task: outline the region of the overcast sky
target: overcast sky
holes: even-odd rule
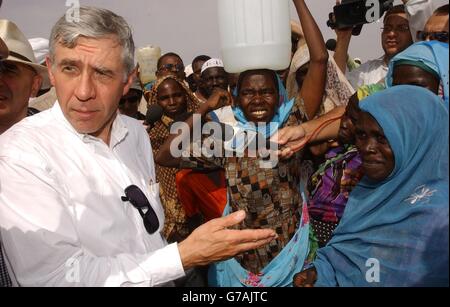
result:
[[[220,48],[218,35],[217,12],[217,0],[79,0],[80,4],[107,8],[124,17],[133,28],[135,41],[138,47],[149,44],[161,46],[163,53],[172,51],[181,55],[185,63],[189,64],[196,55],[205,54],[215,57],[220,57]],[[37,37],[49,37],[51,28],[58,18],[64,15],[67,9],[66,2],[73,2],[73,0],[4,0],[0,13],[1,18],[12,20],[18,25],[28,38]],[[361,36],[353,38],[350,51],[352,56],[361,58],[365,60],[378,57],[383,54],[380,44],[380,23],[374,23],[364,29]],[[332,9],[335,0],[306,0],[322,31],[325,39],[334,38],[334,34],[326,25],[328,14]],[[435,7],[449,2],[446,0],[433,0]],[[292,4],[291,18],[299,20]]]

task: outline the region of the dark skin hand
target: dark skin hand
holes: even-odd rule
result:
[[[309,288],[314,287],[314,285],[317,280],[317,272],[315,268],[311,268],[311,269],[306,270],[296,274],[293,279],[293,280],[294,287],[305,287]]]

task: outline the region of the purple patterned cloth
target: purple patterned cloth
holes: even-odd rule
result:
[[[308,183],[308,190],[310,194],[308,205],[310,216],[315,220],[326,223],[339,223],[344,211],[350,193],[363,176],[360,156],[354,146],[332,148],[326,155],[326,162],[320,166],[317,172],[312,175]]]

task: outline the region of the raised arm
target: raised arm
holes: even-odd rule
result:
[[[328,54],[324,40],[321,32],[309,10],[304,0],[293,0],[298,14],[310,54],[310,64],[309,69],[303,83],[300,93],[301,97],[303,98],[308,118],[314,118],[320,107],[325,90],[326,76],[328,58]]]

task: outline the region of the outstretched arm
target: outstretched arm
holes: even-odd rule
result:
[[[335,109],[316,119],[309,121],[297,126],[286,127],[278,131],[270,140],[281,145],[283,149],[279,152],[281,158],[290,158],[293,154],[301,149],[308,144],[327,141],[331,139],[336,139],[338,135],[340,124],[340,119],[345,112],[345,107],[336,107]]]
[[[160,149],[155,158],[155,162],[159,165],[166,167],[172,167],[177,168],[180,166],[181,158],[174,157],[171,153],[171,147],[175,141],[180,140],[187,140],[191,141],[190,136],[194,125],[194,121],[199,121],[195,123],[200,125],[201,119],[204,119],[208,113],[228,104],[231,104],[232,100],[231,94],[228,92],[220,89],[216,89],[213,94],[206,103],[200,105],[196,112],[184,122],[189,126],[189,130],[186,129],[180,130],[178,134],[171,134],[160,148]],[[199,117],[194,117],[195,114],[200,115]]]
[[[310,54],[310,66],[300,91],[300,95],[304,101],[306,112],[309,119],[314,118],[320,107],[325,90],[326,76],[328,58],[328,54],[324,40],[321,32],[309,10],[304,0],[293,0],[298,14]]]

